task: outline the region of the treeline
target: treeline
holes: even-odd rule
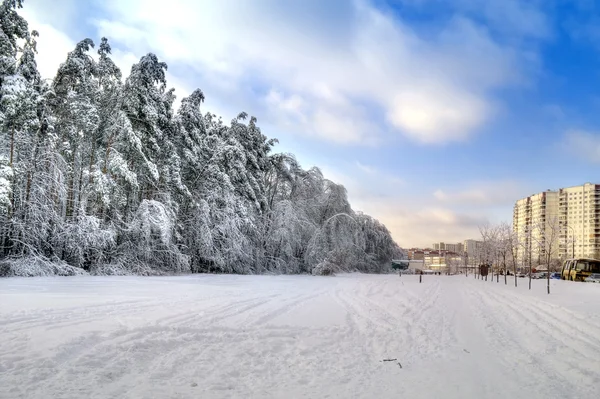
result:
[[[145,55],[132,68],[126,80],[110,57],[111,47],[103,37],[93,57],[94,43],[89,38],[77,43],[51,81],[42,80],[35,61],[37,32],[29,30],[27,22],[18,13],[22,0],[4,0],[0,8],[0,275],[95,274],[152,274],[197,272],[240,273],[328,273],[343,269],[377,273],[387,269],[391,258],[401,253],[386,227],[370,216],[351,210],[344,187],[325,179],[318,168],[302,169],[292,154],[272,153],[276,140],[265,137],[254,118],[242,112],[228,124],[213,114],[200,112],[205,95],[198,89],[182,100],[178,110],[174,110],[175,94],[164,79],[167,65],[152,54]]]

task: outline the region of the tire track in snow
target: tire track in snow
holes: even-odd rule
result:
[[[560,356],[556,353],[552,353],[556,340],[549,339],[547,331],[539,335],[539,325],[529,319],[524,315],[523,310],[505,303],[491,305],[495,299],[489,295],[491,290],[487,289],[469,287],[468,292],[471,297],[470,304],[479,318],[483,320],[489,343],[499,353],[503,355],[498,357],[507,369],[519,365],[525,365],[529,373],[528,378],[520,381],[522,387],[533,390],[547,397],[562,397],[561,392],[577,393],[574,397],[590,397],[589,388],[582,387],[580,378],[589,374],[589,370],[578,365],[576,360],[572,363],[571,355]],[[530,327],[526,335],[523,335],[523,322]],[[568,362],[570,367],[561,367]],[[494,313],[490,313],[490,309],[494,309]]]
[[[19,331],[39,327],[49,328],[69,323],[72,318],[78,320],[82,323],[95,319],[99,316],[109,314],[118,313],[123,310],[132,311],[143,311],[153,308],[158,304],[154,302],[150,303],[144,300],[138,300],[134,301],[128,301],[91,305],[83,307],[70,307],[66,309],[39,310],[29,311],[27,315],[14,315],[8,314],[3,316],[4,320],[0,321],[0,327],[2,327],[2,331]],[[131,306],[135,304],[139,306]]]
[[[558,306],[553,306],[543,302],[535,300],[518,302],[523,308],[528,310],[534,315],[539,316],[552,324],[557,328],[563,329],[564,332],[570,336],[574,336],[588,344],[600,350],[600,327],[581,317],[577,317],[575,313]],[[514,300],[519,300],[517,296],[494,290],[491,294],[505,303],[509,305],[514,305]],[[565,316],[559,318],[557,314]],[[552,310],[547,309],[548,305]]]
[[[232,302],[226,302],[221,305],[215,305],[211,303],[209,309],[203,303],[193,304],[191,308],[187,308],[183,307],[184,310],[179,311],[174,315],[162,317],[156,320],[156,324],[177,326],[186,325],[190,322],[209,320],[218,322],[238,315],[265,304],[280,295],[278,293],[273,295],[263,295]],[[218,297],[216,298],[211,298],[211,302],[219,301],[221,300],[226,301],[229,299],[225,297],[222,298]]]
[[[284,300],[283,303],[279,303],[277,308],[273,310],[266,312],[258,317],[255,321],[249,323],[250,326],[260,326],[266,324],[270,321],[289,312],[305,303],[310,300],[318,298],[326,294],[327,290],[323,290],[313,294],[302,294],[298,295],[288,300]]]
[[[489,295],[500,303],[508,307],[516,312],[517,310],[520,317],[528,323],[535,326],[544,334],[557,345],[565,346],[569,346],[571,350],[577,351],[580,356],[591,361],[598,361],[600,358],[600,331],[591,329],[588,325],[586,329],[579,328],[576,324],[568,323],[556,317],[556,315],[531,304],[530,302],[525,302],[520,306],[513,303],[507,296],[494,292],[490,291]],[[559,337],[567,337],[567,340],[562,339]]]
[[[436,356],[440,354],[444,346],[454,339],[454,335],[446,332],[451,331],[445,311],[436,308],[440,298],[441,288],[439,281],[434,281],[418,295],[414,296],[414,301],[400,302],[404,310],[397,316],[358,291],[355,295],[344,293],[338,293],[338,298],[350,314],[359,333],[366,341],[376,336],[377,342],[386,342],[387,352],[392,351],[403,359],[403,364],[407,364]],[[431,337],[433,331],[439,331],[441,335]],[[379,353],[374,357],[381,358],[383,354]],[[373,292],[372,286],[368,292]]]

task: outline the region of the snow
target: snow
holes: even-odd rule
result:
[[[416,276],[346,274],[334,277],[201,275],[174,277],[93,277],[0,279],[0,398],[458,398],[600,398],[600,285],[552,280],[552,295],[545,294],[545,280],[535,281],[530,292],[524,279],[519,279],[519,286],[476,280],[469,276],[424,276],[422,285]]]

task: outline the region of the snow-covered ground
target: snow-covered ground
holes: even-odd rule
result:
[[[0,398],[403,398],[600,398],[600,285],[552,281],[552,295],[545,295],[545,281],[533,281],[533,291],[526,290],[526,279],[519,279],[519,288],[457,276],[426,276],[420,285],[417,276],[376,276],[352,274],[333,277],[291,276],[266,276],[106,277],[0,279]]]

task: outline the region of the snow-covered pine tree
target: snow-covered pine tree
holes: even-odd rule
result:
[[[205,95],[198,89],[182,100],[180,108],[174,113],[174,90],[167,90],[166,65],[150,52],[131,68],[130,76],[123,83],[121,72],[110,57],[111,47],[105,37],[100,40],[97,59],[89,55],[95,43],[85,38],[70,52],[50,84],[41,80],[35,60],[37,32],[29,32],[27,23],[18,13],[22,0],[4,0],[0,9],[0,259],[19,259],[7,273],[19,275],[76,274],[86,270],[95,273],[131,273],[148,274],[186,272],[260,273],[264,272],[301,273],[353,270],[381,272],[400,251],[386,227],[373,218],[351,209],[345,188],[324,178],[318,167],[303,170],[292,154],[272,154],[276,140],[265,137],[255,119],[242,112],[227,125],[213,114],[200,112]]]

